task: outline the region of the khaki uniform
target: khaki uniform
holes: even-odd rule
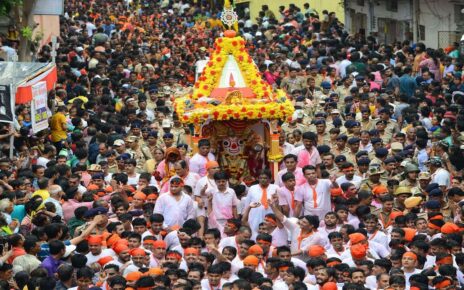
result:
[[[416,187],[412,187],[411,190],[413,195],[415,195],[422,194],[426,196],[427,195],[424,189],[420,188],[420,186],[414,186]]]
[[[118,166],[116,161],[114,164],[108,164],[108,172],[112,174],[119,173],[119,171]]]
[[[143,169],[144,165],[147,160],[152,159],[152,156],[148,148],[149,147],[142,147],[135,150],[129,149],[126,151],[131,154],[132,154],[133,157],[137,162],[136,170],[138,174],[144,172]]]
[[[304,78],[298,77],[298,76],[294,78],[286,77],[282,80],[281,84],[281,88],[285,90],[290,93],[295,90],[302,90],[305,86],[305,82]]]
[[[363,190],[370,191],[377,186],[381,185],[385,186],[387,185],[382,182],[376,184],[369,180],[370,179],[366,179],[361,182],[360,189],[358,190]]]
[[[453,214],[452,209],[448,203],[444,203],[446,204],[446,206],[441,208],[441,212],[443,215],[445,223],[446,222],[452,222],[453,220]]]
[[[392,213],[385,213],[382,208],[378,208],[371,212],[371,213],[377,216],[385,228],[389,226],[393,221],[390,218],[390,214]],[[394,208],[392,211],[393,212],[399,211]]]
[[[184,144],[186,143],[185,136],[185,129],[182,127],[173,127],[170,131],[174,136],[174,144],[180,145],[178,144]]]
[[[367,131],[371,130],[371,128],[375,127],[375,124],[373,120],[370,119],[366,121],[362,120],[361,120],[360,124],[361,122],[361,130],[367,130]]]
[[[86,223],[80,226],[75,229],[75,233],[74,236],[76,237],[78,236],[87,229],[90,225],[90,223]],[[90,234],[91,235],[101,235],[106,232],[107,232],[106,229],[98,229],[98,227],[95,227]]]
[[[346,146],[345,148],[341,150],[336,147],[334,147],[333,150],[332,150],[335,156],[340,155],[345,155],[345,156],[351,152],[349,150]]]
[[[327,169],[327,170],[330,175],[331,176],[335,176],[339,177],[339,176],[343,175],[338,169],[335,165],[333,168],[329,169]]]
[[[325,132],[321,135],[317,134],[317,145],[329,145],[330,143],[330,134],[327,132]]]
[[[344,100],[344,98],[351,95],[350,91],[350,87],[340,86],[336,88],[335,91],[339,96],[340,97],[340,101]],[[343,102],[339,102],[341,103]],[[342,105],[344,104],[340,104]]]
[[[297,123],[295,126],[290,126],[290,124],[286,122],[281,127],[281,128],[286,134],[291,133],[293,133],[294,130],[298,129],[302,131],[304,134],[306,127],[302,124]]]
[[[399,186],[403,186],[410,187],[410,188],[417,187],[419,185],[417,180],[415,183],[412,183],[412,182],[408,180],[410,179],[404,179],[406,180],[402,180],[399,184]]]
[[[353,165],[357,167],[356,157],[356,153],[352,153],[350,150],[345,156],[347,158],[347,162],[349,162],[353,164]]]

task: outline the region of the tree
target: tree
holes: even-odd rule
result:
[[[34,20],[34,16],[33,11],[36,4],[38,0],[0,0],[0,15],[9,16],[13,21],[17,28],[19,32],[19,51],[18,55],[20,61],[31,61],[31,50],[32,38],[33,32],[36,27]]]

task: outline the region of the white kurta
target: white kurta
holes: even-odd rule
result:
[[[317,215],[321,221],[324,219],[325,214],[331,210],[331,194],[330,196],[331,181],[327,179],[318,179],[315,189],[316,197],[313,196],[313,191],[310,185],[307,183],[296,187],[295,192],[295,200],[303,203],[303,210],[302,215]],[[316,205],[314,201],[315,201],[316,199]]]
[[[253,239],[257,236],[258,232],[259,225],[264,219],[265,215],[269,213],[273,213],[269,205],[267,209],[263,206],[265,205],[261,205],[256,208],[252,208],[249,213],[248,222],[252,230],[252,237]],[[260,185],[254,185],[249,188],[249,190],[245,200],[245,206],[249,206],[252,203],[257,202],[261,202],[263,191]],[[266,190],[267,194],[267,199],[270,200],[273,195],[278,193],[279,187],[273,184],[269,184]]]
[[[163,193],[158,199],[155,204],[154,213],[158,213],[163,215],[165,219],[164,223],[168,226],[172,226],[177,225],[181,226],[188,219],[195,218],[195,213],[193,199],[188,195],[183,192],[180,200],[176,200],[172,194],[168,193]]]

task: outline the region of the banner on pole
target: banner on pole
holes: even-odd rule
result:
[[[0,85],[0,122],[7,123],[13,123],[14,119],[13,113],[14,109],[13,107],[12,109],[12,103],[11,86],[9,85]]]
[[[32,127],[33,133],[36,133],[47,128],[48,128],[47,95],[47,87],[46,82],[42,81],[37,83],[32,86],[32,93],[33,99],[31,103]]]

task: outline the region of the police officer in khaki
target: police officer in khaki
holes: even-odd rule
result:
[[[400,182],[399,186],[407,186],[413,188],[418,186],[419,184],[417,179],[420,171],[417,165],[416,165],[412,163],[408,163],[406,164],[405,164],[403,172],[404,172],[405,178],[405,179]]]
[[[373,164],[375,165],[370,166],[368,170],[368,179],[364,179],[361,183],[360,188],[360,190],[364,190],[371,191],[377,186],[378,186],[382,185],[386,187],[386,183],[381,182],[381,175],[384,171],[381,166],[377,165]]]
[[[407,198],[412,196],[411,188],[406,186],[400,186],[395,190],[394,194],[395,198],[394,204],[394,208],[399,211],[403,212],[406,208],[405,204],[404,203]]]

